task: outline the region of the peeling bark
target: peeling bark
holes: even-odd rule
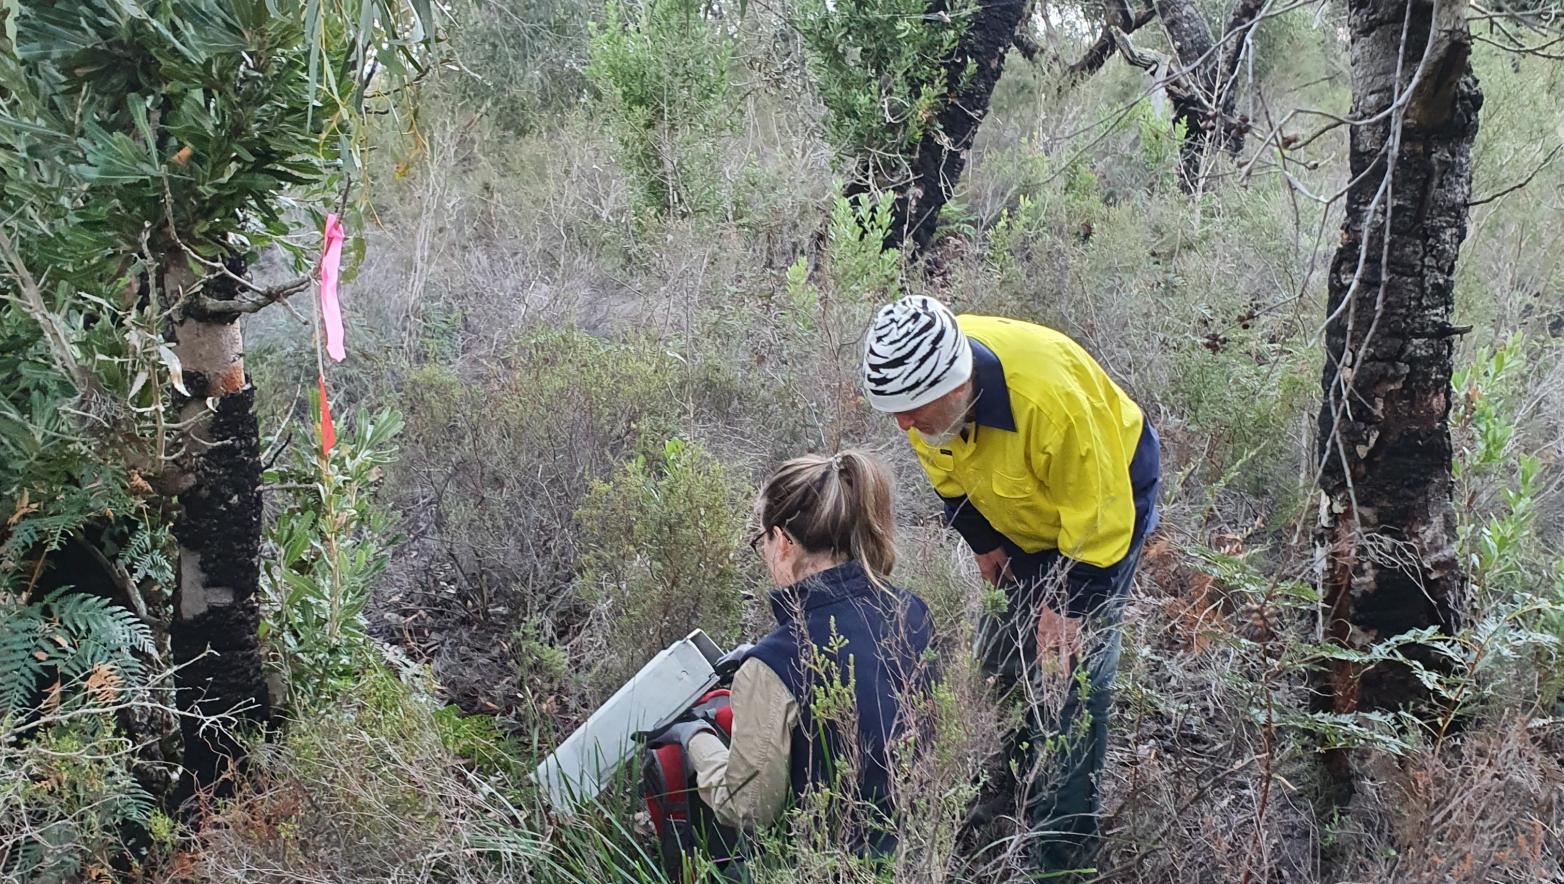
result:
[[[253,391],[244,372],[242,335],[236,316],[217,320],[187,316],[175,325],[173,337],[190,397],[181,404],[180,419],[187,423],[181,467],[191,486],[179,496],[180,515],[173,528],[179,545],[179,570],[171,630],[173,660],[179,667],[176,696],[180,709],[208,715],[235,714],[241,721],[262,722],[268,714],[268,699],[261,668],[258,600],[260,531],[261,527],[260,452]],[[219,782],[241,749],[234,735],[215,729],[203,730],[201,721],[187,717],[181,719],[184,748],[180,798]],[[175,278],[182,270],[169,272],[168,288],[179,289]],[[238,292],[226,291],[215,296],[232,299]]]
[[[1346,218],[1329,279],[1324,399],[1318,422],[1321,500],[1318,542],[1324,632],[1332,642],[1355,648],[1417,628],[1436,626],[1448,631],[1458,626],[1466,584],[1455,546],[1449,419],[1453,347],[1453,274],[1460,245],[1465,236],[1471,184],[1471,152],[1483,99],[1469,62],[1470,36],[1462,5],[1442,4],[1437,22],[1432,0],[1349,0],[1354,119],[1374,119],[1352,128]],[[1337,712],[1421,707],[1430,697],[1406,666],[1378,665],[1362,671],[1338,664],[1323,679],[1317,706]],[[1411,86],[1398,134],[1393,128],[1395,95]]]

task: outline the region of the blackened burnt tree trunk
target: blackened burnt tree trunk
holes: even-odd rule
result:
[[[1164,86],[1174,109],[1174,121],[1185,125],[1185,134],[1181,149],[1181,183],[1187,191],[1195,191],[1205,178],[1207,164],[1215,149],[1226,149],[1236,154],[1241,148],[1248,121],[1235,117],[1236,76],[1248,35],[1258,23],[1262,0],[1241,0],[1235,5],[1219,46],[1192,0],[1157,0],[1155,7],[1176,53],[1176,75]]]
[[[1351,181],[1341,239],[1329,276],[1327,351],[1318,434],[1322,496],[1318,536],[1324,628],[1331,642],[1355,648],[1421,627],[1456,628],[1465,581],[1457,554],[1452,501],[1452,449],[1448,419],[1451,405],[1453,278],[1458,251],[1466,230],[1472,171],[1471,154],[1482,98],[1469,61],[1471,39],[1463,3],[1428,0],[1348,0],[1353,98],[1350,144]],[[1335,712],[1420,707],[1428,693],[1408,667],[1383,664],[1364,669],[1340,662],[1325,676],[1318,705]],[[1331,761],[1340,786],[1348,787],[1344,755]]]
[[[910,257],[920,257],[932,243],[941,211],[955,189],[1002,72],[1007,50],[1015,41],[1029,4],[1023,0],[978,0],[952,56],[942,67],[945,98],[937,117],[937,124],[924,133],[910,162],[911,180],[897,189],[885,249],[904,248]],[[856,187],[856,192],[867,190],[866,184]],[[944,4],[935,4],[936,15]]]
[[[173,346],[183,366],[183,382],[189,393],[180,406],[184,452],[176,466],[185,489],[178,497],[180,514],[173,528],[179,545],[178,575],[170,633],[180,709],[206,716],[233,715],[240,721],[263,721],[269,711],[261,660],[258,599],[261,526],[261,466],[254,391],[245,372],[239,314],[230,308],[239,294],[237,278],[245,272],[242,262],[229,262],[235,278],[219,277],[205,279],[206,296],[188,297],[195,283],[180,252],[174,251],[164,283],[187,306],[173,328]],[[228,765],[242,753],[235,734],[229,729],[204,727],[200,717],[183,716],[184,772],[178,797],[188,797],[194,789],[221,783]]]

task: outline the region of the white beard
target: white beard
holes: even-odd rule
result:
[[[943,432],[937,435],[926,435],[920,434],[925,444],[935,448],[943,447],[952,443],[959,437],[966,422],[959,422],[952,425]]]

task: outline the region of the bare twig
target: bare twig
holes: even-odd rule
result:
[[[1483,205],[1497,200],[1509,194],[1524,188],[1532,182],[1538,174],[1550,164],[1564,148],[1564,141],[1553,148],[1543,160],[1522,180],[1491,195],[1467,203],[1468,208]]]

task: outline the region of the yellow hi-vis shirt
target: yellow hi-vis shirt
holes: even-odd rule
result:
[[[956,321],[974,345],[975,422],[967,426],[966,435],[941,448],[927,445],[915,429],[907,431],[909,440],[936,491],[948,501],[964,497],[993,528],[1028,554],[1053,549],[1073,560],[1100,567],[1115,565],[1129,550],[1136,516],[1129,467],[1142,431],[1142,411],[1081,346],[1062,333],[1040,325],[996,317],[961,315]]]

